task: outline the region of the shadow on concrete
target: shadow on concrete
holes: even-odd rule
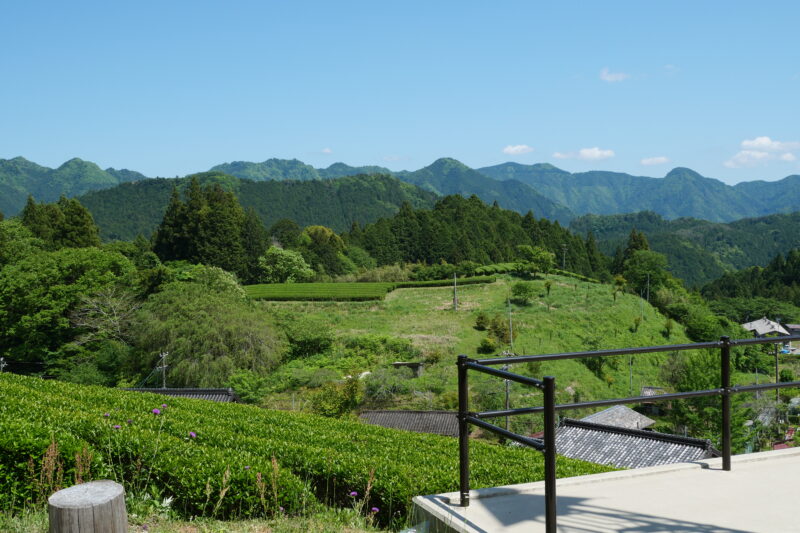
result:
[[[646,533],[666,532],[675,533],[753,533],[747,530],[734,529],[710,523],[702,523],[661,516],[655,512],[651,514],[598,506],[586,503],[587,499],[565,496],[558,496],[558,532],[563,533],[599,533],[603,532]],[[544,495],[517,493],[507,493],[503,495],[486,499],[480,512],[493,518],[503,529],[512,528],[530,531],[544,530],[545,521],[544,510]],[[432,500],[451,517],[450,524],[463,524],[480,533],[498,533],[498,528],[488,529],[484,519],[481,526],[469,519],[470,512],[460,507],[455,507],[438,497]],[[541,524],[536,528],[535,523]]]

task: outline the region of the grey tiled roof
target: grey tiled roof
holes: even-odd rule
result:
[[[399,429],[421,433],[430,433],[456,437],[458,433],[458,421],[454,412],[448,411],[383,411],[373,410],[360,413],[360,417],[365,423],[390,428]]]
[[[632,429],[644,429],[654,424],[654,420],[647,417],[624,405],[617,405],[580,419],[592,423]]]
[[[635,468],[694,461],[720,455],[712,446],[710,441],[641,430],[627,429],[564,418],[557,431],[556,440],[556,449],[559,454],[600,464],[610,464],[618,467]]]
[[[129,388],[124,390],[140,392],[145,392],[183,398],[198,399],[220,402],[240,402],[239,398],[233,390],[234,389],[226,388],[213,389],[209,388],[204,389],[200,388]]]

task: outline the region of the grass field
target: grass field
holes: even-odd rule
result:
[[[326,323],[342,338],[367,335],[378,335],[408,339],[420,352],[419,358],[427,363],[423,376],[413,381],[418,387],[407,401],[397,407],[437,408],[450,407],[455,388],[455,359],[458,354],[477,356],[477,349],[486,332],[475,329],[475,321],[479,312],[511,318],[515,333],[514,352],[521,354],[539,354],[634,346],[656,345],[689,342],[680,325],[676,323],[669,338],[663,333],[666,318],[654,308],[634,295],[621,294],[614,299],[611,286],[585,282],[561,276],[548,275],[546,279],[533,280],[536,296],[528,305],[508,304],[513,278],[501,277],[495,283],[463,286],[458,289],[459,311],[453,311],[453,291],[451,287],[411,288],[388,293],[383,301],[371,302],[259,302],[269,312],[296,314]],[[629,360],[616,360],[617,366],[609,369],[607,379],[601,380],[584,365],[574,360],[546,362],[539,368],[514,368],[515,371],[536,375],[553,374],[557,379],[560,400],[567,401],[596,399],[637,394],[641,386],[662,384],[661,367],[665,355],[654,354],[634,358],[632,368]],[[342,371],[351,374],[375,370],[392,362],[389,358],[350,360],[350,366]],[[491,403],[493,393],[499,403],[502,384],[498,381],[486,382],[476,379],[473,388],[486,404]],[[330,366],[335,356],[289,363],[289,368]],[[529,392],[515,385],[512,389],[513,404],[519,406],[523,402],[538,401],[538,396],[528,397]],[[549,295],[544,284],[548,280],[552,283]],[[512,348],[504,345],[500,350]]]

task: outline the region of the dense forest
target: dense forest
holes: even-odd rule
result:
[[[150,236],[164,215],[173,186],[183,191],[194,177],[202,184],[217,184],[236,195],[243,207],[254,210],[264,224],[268,226],[284,218],[290,218],[301,225],[320,224],[338,231],[345,231],[355,222],[363,224],[394,213],[404,201],[416,207],[431,207],[436,199],[435,195],[390,177],[381,175],[359,175],[324,181],[319,180],[301,181],[251,181],[216,172],[208,172],[177,179],[149,179],[83,195],[79,199],[91,212],[105,240],[130,240],[139,235]]]
[[[776,254],[785,252],[800,245],[800,213],[778,214],[757,218],[744,219],[728,223],[715,223],[704,220],[686,218],[667,220],[651,211],[630,214],[601,216],[589,215],[573,220],[569,228],[580,234],[594,233],[599,249],[612,256],[616,249],[623,246],[629,232],[634,228],[645,233],[653,250],[666,254],[670,271],[691,286],[699,286],[719,277],[724,273],[756,265],[765,266]]]

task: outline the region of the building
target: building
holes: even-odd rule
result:
[[[202,388],[128,388],[123,390],[139,392],[145,392],[181,398],[199,399],[218,402],[239,402],[241,401],[232,388],[218,388],[220,389]]]
[[[429,433],[455,437],[459,436],[458,421],[455,413],[451,411],[416,411],[394,410],[373,410],[360,413],[360,419],[366,423],[373,425],[422,433]]]

